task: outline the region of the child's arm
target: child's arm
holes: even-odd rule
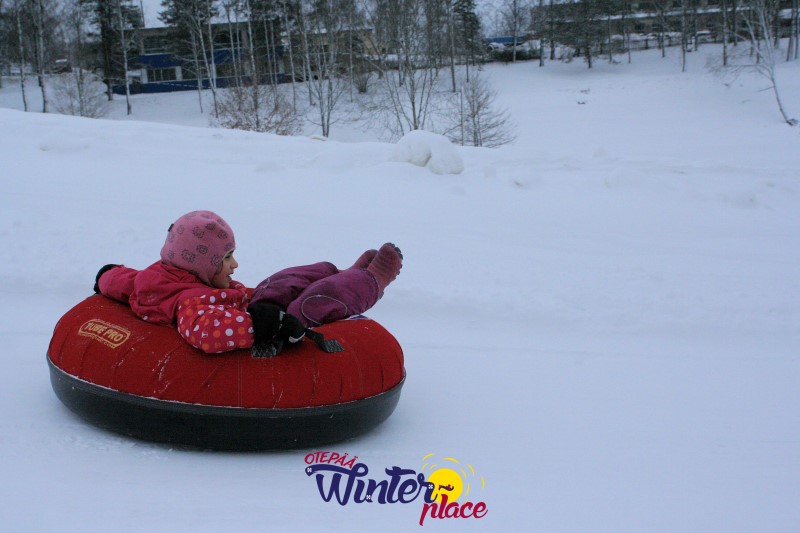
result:
[[[207,353],[217,353],[252,347],[254,338],[252,319],[244,308],[246,301],[243,290],[231,289],[220,290],[210,288],[190,291],[180,297],[176,315],[178,331],[189,344]]]
[[[107,265],[100,269],[96,278],[95,291],[108,297],[121,302],[128,303],[129,298],[133,291],[134,278],[138,274],[138,270],[126,267],[123,265]]]

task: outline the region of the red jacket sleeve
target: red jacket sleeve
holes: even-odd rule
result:
[[[247,292],[233,288],[224,289],[209,289],[200,289],[188,291],[180,296],[177,312],[177,328],[182,337],[191,345],[207,353],[217,353],[252,347],[254,338],[252,319],[246,311]]]
[[[103,295],[115,300],[128,304],[130,295],[134,292],[134,279],[140,271],[120,265],[109,270],[102,274],[98,281],[98,287]]]

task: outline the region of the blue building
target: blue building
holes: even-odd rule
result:
[[[249,57],[248,32],[245,24],[241,23],[212,24],[213,47],[207,44],[205,52],[198,50],[196,55],[189,50],[183,55],[178,55],[173,51],[180,38],[177,29],[167,27],[139,29],[140,41],[140,54],[130,60],[130,89],[132,93],[158,93],[198,89],[198,84],[203,88],[209,88],[212,80],[217,87],[225,87],[239,83],[251,84],[253,77],[253,66],[254,62],[260,83],[281,83],[288,80],[284,55],[284,47],[279,40],[271,47],[261,46],[255,49],[256,58],[252,62]],[[125,94],[124,83],[113,87],[114,93]]]

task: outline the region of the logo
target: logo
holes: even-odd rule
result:
[[[423,457],[421,471],[395,466],[384,468],[378,476],[372,478],[368,465],[358,461],[358,456],[325,451],[309,453],[305,457],[306,475],[313,478],[321,498],[327,502],[335,502],[341,505],[370,503],[385,504],[421,504],[419,525],[423,526],[427,519],[481,519],[489,512],[485,501],[474,501],[470,499],[476,490],[484,490],[486,484],[483,476],[478,475],[472,465],[451,457],[436,458],[434,454],[428,454]]]
[[[444,457],[439,462],[432,453],[423,457],[423,463],[422,472],[430,471],[427,480],[433,485],[431,501],[424,504],[419,524],[422,525],[426,517],[443,519],[448,518],[482,518],[488,511],[486,504],[481,501],[474,503],[468,500],[474,484],[478,482],[478,477],[481,490],[485,489],[485,480],[483,476],[478,476],[472,464],[466,463],[462,464],[458,459],[451,457]]]
[[[131,332],[123,327],[116,325],[97,319],[91,319],[81,326],[78,333],[79,335],[89,337],[102,343],[113,349],[115,349],[124,343],[130,338]]]

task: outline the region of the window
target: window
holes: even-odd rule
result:
[[[148,82],[154,82],[171,81],[176,80],[176,68],[156,68],[154,69],[148,69],[147,72],[148,78]]]
[[[186,66],[181,67],[182,79],[185,80],[192,80],[197,79],[196,71],[188,66],[184,65]]]

